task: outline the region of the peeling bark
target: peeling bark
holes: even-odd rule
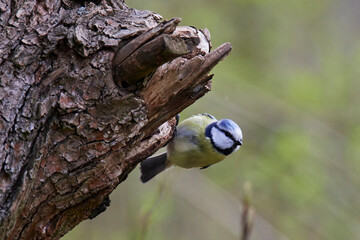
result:
[[[225,44],[210,52],[210,38],[207,30],[201,31],[191,27],[178,27],[180,19],[161,21],[161,17],[153,12],[130,9],[122,1],[104,0],[98,3],[66,0],[60,1],[4,1],[0,2],[0,233],[0,239],[58,239],[69,231],[80,222],[90,217],[120,182],[121,183],[140,161],[151,155],[168,142],[171,138],[175,124],[174,116],[209,91],[212,75],[208,75],[211,69],[231,51],[231,44]]]

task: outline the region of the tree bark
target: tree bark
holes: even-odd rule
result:
[[[107,203],[107,198],[117,185],[122,182],[138,163],[166,144],[171,139],[175,124],[174,116],[209,91],[212,75],[208,75],[211,69],[231,51],[231,46],[227,43],[210,52],[211,45],[208,31],[189,27],[178,27],[180,18],[162,22],[160,16],[147,10],[141,11],[129,8],[121,1],[112,0],[92,1],[50,0],[46,1],[4,0],[0,2],[0,152],[0,239],[58,239],[69,231],[80,222],[101,212]]]

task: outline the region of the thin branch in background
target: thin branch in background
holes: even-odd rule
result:
[[[251,183],[247,180],[244,184],[244,189],[243,194],[242,205],[241,224],[240,223],[241,230],[240,239],[243,240],[249,240],[252,229],[255,216],[255,211],[253,207],[251,206],[252,194]]]
[[[204,213],[220,225],[236,238],[239,239],[241,235],[241,231],[239,229],[239,207],[242,208],[242,204],[239,199],[222,187],[217,184],[212,180],[208,178],[202,173],[196,169],[191,170],[180,170],[178,175],[174,174],[165,174],[167,180],[170,184],[169,189],[175,192],[179,196]],[[282,232],[278,230],[269,222],[257,213],[256,223],[252,232],[254,239],[279,240],[290,240]]]

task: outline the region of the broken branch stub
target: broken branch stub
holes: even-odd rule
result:
[[[160,23],[156,26],[155,27],[150,29],[129,42],[126,46],[119,49],[118,49],[113,61],[113,66],[115,66],[119,65],[134,52],[143,45],[161,34],[168,34],[174,32],[175,29],[178,24],[181,20],[180,18],[174,18],[172,19],[166,22],[166,20]]]
[[[207,92],[211,90],[211,81],[212,75],[208,75],[212,68],[229,54],[232,48],[230,43],[225,43],[203,56],[203,52],[189,59],[180,57],[159,67],[153,75],[149,78],[146,86],[138,93],[146,103],[148,112],[148,118],[149,122],[145,131],[145,135],[149,134],[157,128],[159,122],[165,121],[180,112],[201,97]]]
[[[161,35],[157,37],[151,41],[142,46],[126,59],[119,65],[114,68],[114,79],[116,84],[121,87],[125,88],[129,86],[134,85],[140,80],[147,76],[152,72],[158,67],[167,62],[172,60],[177,57],[191,52],[199,41],[196,39],[190,42],[183,39],[166,34],[167,35]]]
[[[196,47],[200,42],[200,39],[195,35],[179,34],[179,32],[172,34],[180,20],[181,19],[173,19],[167,22],[159,24],[154,30],[150,30],[131,41],[120,49],[119,50],[114,58],[113,71],[114,81],[119,87],[126,88],[130,86],[135,86],[137,82],[143,79],[163,64],[183,55],[193,52]]]

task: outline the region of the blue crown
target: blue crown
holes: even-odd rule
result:
[[[240,127],[233,121],[229,119],[223,119],[219,121],[218,121],[217,125],[220,129],[224,130],[235,131],[233,132],[238,131],[240,130]]]

